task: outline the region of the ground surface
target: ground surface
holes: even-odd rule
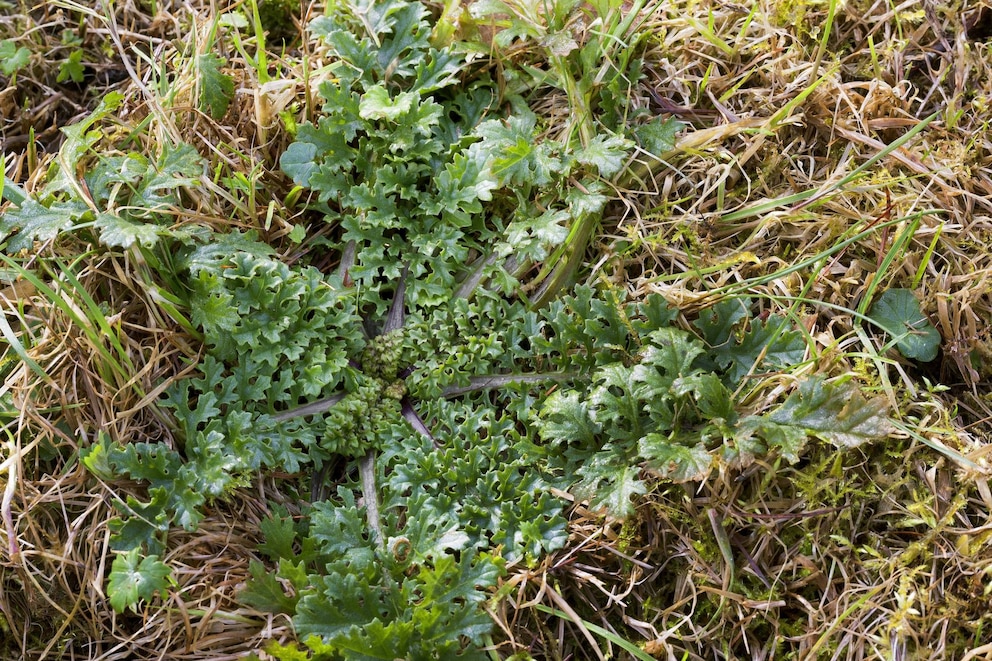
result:
[[[812,441],[794,465],[774,456],[685,485],[656,480],[623,522],[577,504],[569,510],[569,543],[531,568],[512,568],[502,582],[503,601],[492,603],[494,658],[631,658],[601,628],[658,658],[992,659],[992,491],[989,486],[992,229],[992,10],[980,3],[796,2],[649,2],[636,23],[642,77],[630,89],[629,107],[686,123],[675,149],[617,190],[583,258],[582,279],[615,287],[631,300],[662,293],[688,330],[703,308],[728,295],[749,295],[761,313],[788,311],[808,332],[807,359],[788,373],[767,376],[740,405],[753,412],[769,406],[803,374],[849,375],[864,394],[886,399],[893,426],[889,437],[846,450]],[[122,252],[62,238],[12,253],[0,277],[7,319],[2,374],[4,551],[0,554],[0,657],[14,659],[228,659],[260,654],[269,640],[293,640],[289,619],[252,611],[236,599],[260,540],[259,523],[279,499],[282,476],[265,475],[209,508],[197,531],[170,533],[167,555],[177,587],[144,610],[115,613],[105,596],[113,502],[141,485],[97,480],[78,460],[78,449],[95,442],[98,429],[117,439],[171,442],[173,430],[154,404],[168,382],[187,372],[202,347],[163,310],[163,297],[145,288],[147,267]],[[323,7],[266,0],[267,62],[259,67],[256,36],[217,19],[247,12],[244,3],[125,2],[106,9],[65,1],[38,4],[0,0],[0,65],[0,127],[6,181],[29,193],[40,190],[66,141],[63,129],[87,118],[112,91],[124,94],[98,146],[124,135],[131,150],[152,155],[165,141],[190,143],[218,175],[185,196],[174,222],[257,231],[290,264],[304,259],[331,272],[339,257],[317,258],[324,229],[291,243],[294,226],[315,227],[303,208],[285,203],[293,185],[278,167],[291,138],[286,122],[304,120],[312,102],[316,43],[304,29]],[[938,357],[927,362],[902,357],[875,326],[859,322],[863,301],[886,288],[910,289],[940,336]],[[207,51],[221,54],[234,84],[231,106],[211,118],[191,62]],[[552,133],[577,112],[561,87],[548,83],[527,98]],[[496,47],[484,24],[471,37],[492,48],[493,72],[505,65],[548,66],[538,47]],[[78,281],[68,297],[50,297],[12,267],[14,263],[48,281],[53,264],[71,264]],[[576,5],[568,28],[579,43],[596,31],[594,3]],[[85,293],[110,323],[93,333],[72,321]],[[101,335],[113,327],[129,370],[107,373]],[[32,370],[10,341],[29,332]]]

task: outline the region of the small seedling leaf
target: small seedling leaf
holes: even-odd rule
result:
[[[912,291],[908,289],[889,289],[883,293],[872,306],[868,314],[869,319],[893,337],[897,348],[904,357],[928,363],[936,358],[941,339],[940,334],[921,311],[919,303]]]
[[[56,82],[61,83],[71,79],[74,83],[83,83],[85,72],[82,63],[83,51],[78,49],[71,52],[68,58],[60,65],[56,80]]]
[[[30,51],[24,47],[17,47],[13,40],[4,40],[0,42],[0,72],[7,76],[9,76],[28,65],[30,58]]]
[[[592,139],[586,147],[576,154],[576,158],[581,164],[594,166],[602,177],[608,178],[618,173],[623,167],[633,143],[625,138],[614,135],[610,136],[600,135]]]
[[[659,117],[646,124],[637,127],[635,134],[640,146],[646,151],[657,157],[661,156],[673,150],[676,144],[676,134],[686,125],[679,121]]]
[[[231,76],[222,73],[220,69],[225,63],[225,59],[213,53],[208,53],[198,56],[197,61],[200,77],[200,89],[199,110],[208,112],[214,120],[219,120],[224,117],[234,96],[234,82]]]
[[[141,600],[152,600],[156,591],[165,590],[170,584],[170,568],[153,555],[142,558],[139,549],[136,548],[115,557],[109,578],[108,591],[112,607],[119,613],[129,606],[134,611]]]

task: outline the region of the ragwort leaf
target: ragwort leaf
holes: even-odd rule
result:
[[[675,442],[666,435],[658,434],[649,434],[639,441],[638,446],[640,454],[647,460],[648,465],[657,470],[661,475],[675,482],[686,482],[700,479],[706,476],[712,464],[712,457],[703,444],[699,443],[692,446],[687,446]]]
[[[541,411],[539,426],[541,436],[547,441],[587,444],[592,442],[600,430],[600,426],[591,419],[588,403],[579,399],[579,394],[573,391],[567,392],[558,390],[546,399]]]
[[[157,164],[150,167],[131,201],[131,205],[147,211],[163,210],[177,203],[176,190],[182,187],[191,187],[197,185],[202,175],[205,161],[192,145],[182,144],[175,146],[165,142],[162,154]]]
[[[79,202],[54,203],[49,209],[28,197],[17,209],[9,210],[0,218],[0,239],[8,237],[16,231],[16,235],[11,238],[6,249],[10,253],[32,248],[35,241],[47,241],[55,238],[59,233],[71,229],[79,217],[88,209]]]
[[[214,120],[219,120],[224,117],[234,96],[234,82],[232,77],[219,70],[227,61],[212,52],[197,56],[197,64],[200,76],[200,89],[199,110],[207,111]]]
[[[587,146],[576,154],[576,160],[585,165],[594,166],[602,177],[608,178],[618,173],[623,167],[627,159],[633,143],[625,138],[615,135],[596,135]]]
[[[95,225],[100,231],[100,240],[105,246],[114,247],[128,248],[137,243],[146,247],[151,247],[158,241],[163,229],[152,223],[130,221],[119,215],[107,212],[101,212],[96,216]]]
[[[383,85],[376,85],[367,91],[361,100],[359,108],[359,116],[364,119],[384,120],[393,122],[403,115],[409,113],[418,97],[416,93],[404,92],[392,97]]]
[[[801,333],[790,327],[787,319],[770,314],[765,321],[753,320],[750,328],[739,341],[721,345],[716,352],[718,362],[727,369],[726,375],[729,383],[738,384],[754,367],[760,359],[761,364],[773,369],[788,367],[802,361],[805,354],[806,344]]]
[[[648,123],[638,126],[635,130],[635,135],[642,148],[656,157],[660,157],[676,148],[676,134],[686,125],[677,120],[658,117]]]
[[[791,394],[783,405],[768,416],[771,421],[779,424],[801,427],[809,433],[842,447],[855,447],[868,440],[886,437],[893,429],[885,413],[886,404],[882,397],[867,401],[856,387],[830,383],[818,376],[802,382],[797,391]]]
[[[550,146],[543,142],[537,143],[535,136],[536,117],[532,112],[513,116],[504,121],[492,120],[484,122],[477,127],[476,134],[484,139],[476,147],[489,155],[491,159],[489,167],[501,186],[541,186],[550,182],[552,173],[559,171],[562,167],[560,160],[552,154]]]
[[[731,298],[720,301],[713,306],[703,311],[698,318],[692,325],[699,329],[707,343],[710,347],[715,348],[728,343],[733,338],[734,328],[741,320],[747,318],[750,302],[746,299]],[[721,366],[726,367],[729,361]]]
[[[245,587],[238,592],[238,600],[263,612],[293,614],[300,598],[289,596],[278,579],[277,575],[272,573],[260,562],[252,560],[249,565],[249,571],[252,577]]]
[[[594,508],[605,508],[613,517],[626,518],[635,514],[634,496],[647,494],[647,487],[643,481],[639,479],[640,469],[636,466],[619,465],[611,459],[601,463],[597,460],[598,454],[578,472],[584,479],[579,491],[588,490],[593,494],[590,505]]]

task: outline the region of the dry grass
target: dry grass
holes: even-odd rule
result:
[[[601,636],[548,608],[616,632],[658,659],[974,659],[991,658],[992,493],[989,476],[992,237],[992,149],[987,134],[992,115],[992,8],[976,1],[919,10],[915,3],[699,2],[685,0],[652,6],[642,81],[630,103],[689,123],[679,149],[620,204],[589,260],[634,297],[658,290],[680,308],[686,324],[725,287],[749,294],[769,310],[790,309],[813,338],[811,370],[853,374],[866,390],[883,393],[910,434],[844,454],[815,444],[798,466],[758,464],[687,487],[657,484],[632,521],[618,522],[574,506],[569,546],[535,569],[512,571],[505,583],[510,599],[495,607],[497,653],[549,658],[628,658]],[[145,267],[126,257],[88,256],[76,272],[82,288],[102,304],[123,348],[121,373],[88,333],[51,301],[8,276],[2,289],[4,310],[17,311],[33,338],[30,354],[50,380],[19,364],[5,367],[6,431],[1,466],[6,488],[0,567],[0,657],[34,659],[240,659],[269,640],[290,637],[289,622],[240,607],[234,598],[258,543],[258,522],[281,490],[265,480],[212,508],[197,534],[172,533],[166,551],[179,587],[166,600],[138,614],[115,615],[104,598],[114,502],[129,490],[102,484],[80,466],[75,451],[101,431],[115,438],[173,443],[168,422],[153,404],[166,384],[182,375],[200,349],[158,305]],[[251,196],[235,195],[219,184],[195,192],[177,221],[256,230],[278,247],[294,221],[280,201],[286,189],[275,162],[289,140],[274,115],[293,100],[308,108],[303,41],[268,56],[280,78],[266,85],[227,40],[206,44],[215,15],[207,2],[123,3],[111,18],[68,3],[20,3],[0,13],[0,39],[15,38],[33,52],[30,66],[0,93],[0,134],[8,177],[31,191],[43,177],[62,139],[58,129],[84,116],[113,88],[126,94],[118,126],[149,154],[168,138],[194,144],[226,178],[239,174],[252,184]],[[852,313],[873,285],[914,287],[943,338],[941,356],[933,365],[915,366],[879,350],[885,340],[859,328]],[[232,108],[220,123],[199,112],[188,57],[179,56],[189,44],[227,56],[239,90]],[[924,131],[840,190],[836,182],[932,113],[938,115]],[[869,227],[870,237],[808,268],[767,279]],[[59,63],[81,48],[86,77],[81,84],[56,82]],[[757,380],[744,400],[755,409],[771,404],[775,376]],[[889,271],[878,266],[916,214],[923,214]],[[72,261],[87,246],[58,244],[37,255]],[[805,191],[819,191],[806,201],[771,205],[751,216],[742,210]],[[548,93],[543,113],[565,116],[561,94]],[[175,66],[163,88],[149,62]],[[836,9],[829,38],[821,41],[831,6]]]
[[[728,288],[761,299],[768,310],[791,310],[810,332],[818,371],[855,373],[865,387],[889,397],[894,415],[929,441],[905,438],[842,455],[821,446],[798,466],[759,465],[687,488],[659,485],[634,522],[608,521],[577,508],[573,515],[571,544],[537,575],[518,575],[517,612],[507,607],[503,617],[515,626],[506,646],[542,658],[603,658],[588,646],[589,630],[531,607],[536,602],[560,611],[567,602],[582,620],[619,633],[659,659],[887,658],[902,659],[991,658],[988,580],[992,565],[986,528],[990,520],[988,368],[990,308],[988,234],[991,203],[988,99],[992,93],[988,39],[992,9],[975,4],[936,11],[863,2],[840,5],[823,52],[818,50],[828,3],[688,3],[661,3],[651,20],[652,44],[645,56],[644,96],[653,112],[672,113],[692,126],[666,168],[655,168],[654,192],[619,210],[615,229],[601,247],[605,274],[638,296],[657,290],[682,309],[686,322]],[[921,368],[882,353],[880,339],[856,330],[853,313],[877,277],[876,286],[915,287],[944,340],[940,358]],[[938,115],[929,128],[841,190],[835,183],[933,112]],[[766,277],[822,253],[845,237],[897,218],[907,219],[817,264],[770,280]],[[927,211],[887,273],[877,268],[913,215]],[[726,215],[806,191],[818,191],[809,201],[776,204],[728,223]],[[755,385],[754,406],[770,385]],[[606,653],[607,640],[591,635]],[[957,462],[948,447],[966,455]]]

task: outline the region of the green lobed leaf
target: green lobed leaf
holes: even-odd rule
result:
[[[51,241],[62,232],[71,229],[82,215],[87,212],[87,207],[77,202],[58,202],[46,207],[28,198],[16,209],[6,211],[0,219],[0,239],[8,237],[7,252],[12,253],[33,248],[34,241]]]
[[[156,592],[166,590],[172,582],[170,568],[153,555],[142,557],[136,548],[116,556],[112,564],[108,585],[108,593],[111,605],[118,614],[126,608],[130,608],[136,612],[138,604],[142,601],[152,601]]]
[[[747,416],[737,424],[732,438],[728,440],[725,447],[724,456],[732,465],[745,466],[770,448],[778,450],[782,457],[791,463],[799,461],[799,453],[805,446],[809,435],[805,428],[777,423],[764,416]]]
[[[279,613],[291,615],[295,612],[299,597],[289,595],[276,574],[272,573],[260,562],[253,560],[249,564],[249,571],[251,578],[243,589],[238,592],[238,599],[242,602],[261,611],[271,613]]]
[[[577,489],[579,493],[590,499],[590,506],[594,509],[605,508],[613,517],[626,518],[635,514],[635,496],[647,494],[647,485],[639,479],[640,471],[639,467],[626,465],[622,462],[618,463],[609,452],[598,453],[579,469],[578,473],[582,480]]]
[[[672,384],[671,391],[675,397],[684,398],[691,397],[701,419],[708,420],[720,420],[733,422],[736,417],[732,393],[714,372],[705,372],[677,378]]]
[[[121,92],[114,91],[103,96],[98,107],[88,114],[80,121],[74,124],[59,128],[66,137],[59,150],[58,165],[53,177],[44,188],[39,198],[44,199],[61,192],[67,192],[75,196],[78,185],[78,167],[80,159],[101,139],[103,134],[100,130],[91,128],[117,109],[125,98]]]
[[[841,447],[855,447],[866,441],[885,437],[892,431],[891,424],[885,414],[886,404],[882,397],[867,401],[853,385],[831,383],[818,376],[801,382],[797,391],[791,394],[780,408],[769,414],[768,419],[772,422],[784,425],[799,427],[810,433]]]
[[[131,193],[139,182],[149,172],[149,160],[143,154],[131,153],[101,157],[95,167],[84,176],[89,193],[97,207],[110,209],[128,204]]]
[[[600,367],[593,376],[593,387],[589,394],[590,416],[593,421],[611,431],[618,429],[629,430],[636,434],[643,428],[642,404],[637,395],[643,391],[645,381],[640,377],[648,373],[637,366],[632,370],[624,365],[615,363]],[[657,389],[648,378],[649,388]]]
[[[492,621],[480,607],[486,596],[478,587],[494,585],[499,571],[489,559],[476,560],[473,553],[463,552],[458,559],[448,555],[441,556],[433,566],[422,566],[408,577],[401,573],[385,580],[375,573],[357,573],[346,565],[332,562],[327,576],[317,580],[317,591],[303,597],[299,602],[294,624],[300,637],[316,635],[347,659],[436,659],[457,658],[469,652],[464,643],[481,644],[483,636],[491,631]]]
[[[293,558],[295,555],[293,547],[296,537],[295,525],[291,516],[280,516],[276,512],[260,521],[259,528],[264,537],[264,542],[257,548],[273,560],[277,560],[281,558]]]
[[[678,120],[657,117],[651,121],[635,128],[635,136],[642,149],[658,158],[675,149],[676,143],[676,135],[686,125]]]
[[[601,430],[601,426],[592,420],[588,403],[580,399],[579,392],[558,390],[545,400],[541,412],[539,427],[540,433],[546,442],[567,444],[571,443],[590,444]]]
[[[755,319],[751,321],[750,328],[737,340],[732,340],[715,348],[714,355],[717,363],[724,368],[727,382],[736,386],[752,369],[758,369],[758,360],[765,369],[783,369],[802,362],[805,356],[806,344],[802,333],[790,327],[788,320],[776,315],[769,315],[766,320]]]
[[[82,63],[83,53],[81,49],[78,48],[71,51],[68,57],[61,62],[55,82],[62,83],[71,80],[75,83],[83,83],[85,76],[85,70]]]
[[[536,218],[527,217],[513,222],[507,228],[506,241],[503,251],[507,254],[512,254],[520,260],[532,260],[539,261],[545,259],[551,251],[562,243],[569,234],[568,221],[572,220],[568,211],[558,210],[548,210]]]
[[[359,107],[359,116],[364,119],[395,121],[403,115],[408,114],[414,106],[414,102],[418,100],[419,95],[412,92],[404,92],[392,97],[383,85],[377,85],[367,90],[362,97]]]
[[[661,476],[676,482],[685,482],[701,479],[707,475],[713,462],[712,456],[702,443],[688,446],[672,441],[668,436],[660,434],[648,434],[638,443],[638,451],[647,461],[648,465],[657,470]]]
[[[633,143],[622,136],[616,135],[597,135],[582,149],[575,154],[576,160],[582,164],[594,166],[603,178],[609,178],[620,172],[627,160]]]
[[[199,75],[199,87],[200,91],[199,110],[208,112],[214,120],[221,120],[226,113],[230,104],[234,97],[234,81],[232,77],[221,72],[221,67],[226,64],[226,59],[211,52],[197,56],[196,64]]]
[[[149,502],[144,503],[129,495],[124,503],[115,502],[115,507],[124,514],[127,518],[113,518],[108,523],[108,527],[111,532],[110,545],[113,550],[128,551],[128,550],[145,548],[154,553],[161,553],[165,551],[164,538],[172,523],[172,512],[169,507],[170,495],[162,488],[149,489]]]
[[[95,225],[100,231],[100,241],[106,246],[113,247],[128,248],[136,243],[146,247],[152,247],[157,243],[161,235],[166,233],[164,229],[151,223],[141,222],[133,222],[115,213],[102,212],[96,215]]]
[[[205,161],[191,145],[186,144],[172,145],[166,141],[158,161],[147,170],[130,201],[130,206],[135,208],[135,212],[164,211],[178,203],[178,188],[197,186],[203,174]]]
[[[30,50],[24,47],[17,47],[15,41],[11,39],[0,40],[0,72],[7,76],[11,76],[16,72],[28,65],[30,61]]]
[[[731,343],[734,336],[734,329],[737,324],[749,316],[750,301],[746,299],[731,298],[721,300],[713,306],[702,311],[698,319],[692,323],[702,334],[704,339],[711,348],[716,348]]]
[[[695,366],[697,359],[705,353],[705,348],[701,342],[688,333],[679,329],[667,327],[652,331],[646,336],[647,343],[641,353],[642,362],[632,368],[632,375],[637,384],[636,395],[646,402],[665,397],[672,393],[672,388],[677,379],[688,377],[698,372],[699,368]]]
[[[899,352],[907,358],[924,362],[930,362],[936,358],[941,341],[940,333],[921,311],[919,301],[910,289],[887,289],[872,306],[867,315],[870,320],[888,333],[893,339]]]
[[[542,186],[551,182],[552,174],[561,170],[563,166],[550,145],[536,141],[536,115],[528,112],[509,117],[505,120],[490,120],[482,123],[476,129],[476,134],[483,139],[474,149],[478,149],[489,157],[489,168],[501,186]]]

